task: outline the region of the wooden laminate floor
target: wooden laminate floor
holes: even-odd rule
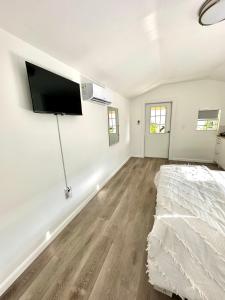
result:
[[[146,238],[153,225],[153,217],[155,206],[156,191],[153,181],[155,175],[161,165],[169,162],[163,159],[131,158],[123,167],[99,192],[80,213],[18,279],[0,299],[42,300],[53,299],[68,300],[66,299],[117,300],[165,300],[170,298],[154,290],[148,282],[146,271]]]

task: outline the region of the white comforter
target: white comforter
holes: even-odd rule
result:
[[[175,293],[190,300],[198,299],[219,300],[225,300],[225,172],[219,171],[211,171],[206,167],[202,166],[174,165],[162,166],[159,173],[156,178],[157,192],[157,202],[155,220],[153,228],[148,237],[148,265],[147,265],[150,283]]]

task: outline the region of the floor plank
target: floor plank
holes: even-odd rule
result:
[[[148,282],[146,271],[146,238],[153,225],[155,208],[156,190],[154,184],[154,177],[162,164],[174,163],[164,159],[136,158],[131,158],[79,214],[15,282],[0,299],[5,300],[22,300],[79,299],[102,300],[109,299],[116,300],[165,300],[170,298],[154,290]],[[209,167],[216,168],[214,165]]]

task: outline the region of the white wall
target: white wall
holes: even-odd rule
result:
[[[0,221],[0,294],[7,287],[45,245],[47,240],[63,221],[78,207],[95,193],[97,185],[101,185],[129,158],[129,102],[115,92],[107,90],[113,106],[119,107],[120,127],[120,142],[112,147],[108,146],[107,123],[107,107],[82,101],[83,116],[60,116],[60,123],[66,166],[68,173],[68,182],[73,188],[73,198],[66,200],[64,196],[64,181],[57,132],[55,115],[41,114],[32,113],[30,94],[25,67],[25,59],[75,81],[80,82],[79,72],[4,31],[0,30],[0,108]]]
[[[145,122],[144,117],[145,103],[172,101],[173,103],[171,135],[170,154],[170,159],[179,160],[186,160],[204,162],[213,162],[216,137],[216,132],[205,132],[197,131],[196,129],[198,110],[203,109],[222,109],[221,124],[225,124],[225,83],[221,81],[205,80],[200,81],[193,81],[164,85],[157,88],[132,100],[131,103],[131,154],[134,156],[144,156],[144,130]],[[137,124],[137,120],[141,121],[140,125]]]

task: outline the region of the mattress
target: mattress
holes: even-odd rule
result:
[[[190,300],[204,299],[205,300],[220,300],[225,299],[225,172],[221,171],[212,171],[204,166],[180,165],[164,165],[160,170],[155,179],[157,190],[156,209],[154,225],[147,239],[148,244],[147,249],[148,254],[147,265],[147,270],[149,277],[149,282],[154,285],[172,292],[183,298]]]

